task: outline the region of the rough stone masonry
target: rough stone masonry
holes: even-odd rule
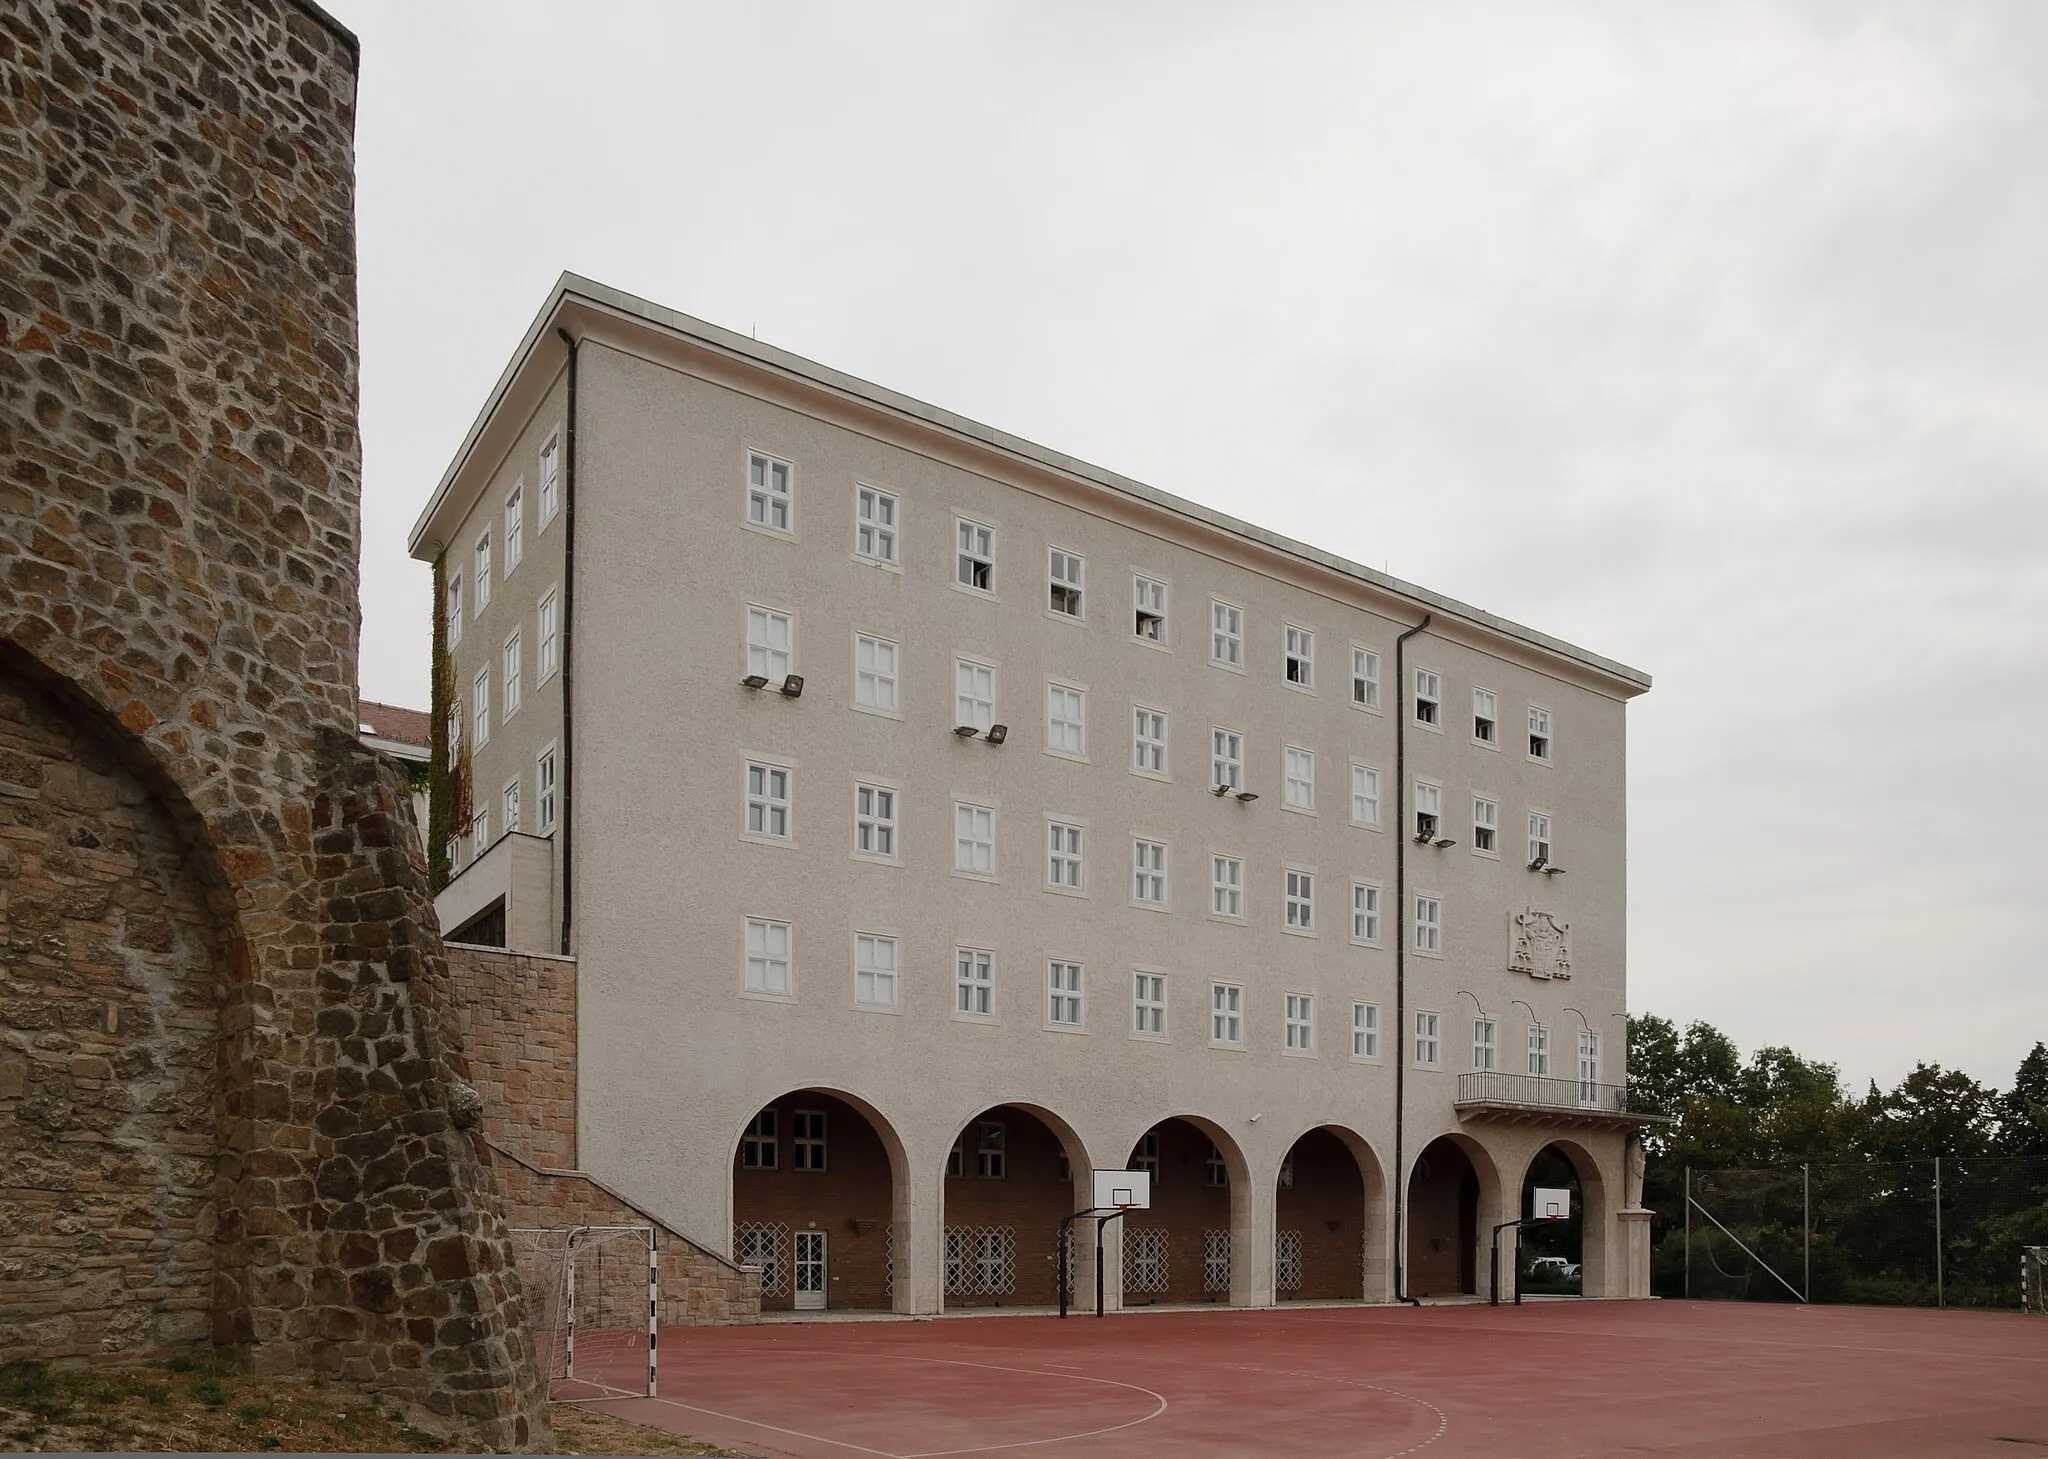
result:
[[[324,1372],[369,1386],[470,1447],[528,1450],[548,1443],[502,1221],[448,1004],[449,984],[402,782],[355,742],[359,467],[352,147],[355,39],[306,0],[11,0],[0,7],[0,1360],[104,1361],[209,1349],[262,1372]]]

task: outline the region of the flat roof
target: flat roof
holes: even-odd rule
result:
[[[1596,671],[1633,687],[1628,697],[1652,687],[1652,678],[1645,672],[1486,611],[1186,499],[694,317],[572,273],[564,271],[514,353],[408,536],[409,551],[417,559],[430,562],[436,554],[433,525],[453,503],[454,490],[493,417],[540,347],[554,340],[554,323],[565,307],[576,305],[664,335],[683,338],[892,415],[907,418],[1121,497],[1126,497],[1411,602],[1421,609],[1458,619]]]

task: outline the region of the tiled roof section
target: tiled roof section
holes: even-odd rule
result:
[[[358,708],[359,721],[365,732],[389,741],[425,748],[430,744],[430,717],[428,712],[361,699]]]

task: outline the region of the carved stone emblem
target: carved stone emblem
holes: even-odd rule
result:
[[[1567,940],[1570,924],[1558,920],[1550,913],[1528,909],[1512,918],[1509,970],[1523,972],[1540,979],[1568,979],[1572,974]]]

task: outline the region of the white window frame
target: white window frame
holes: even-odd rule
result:
[[[1048,959],[1046,965],[1046,982],[1045,1027],[1055,1031],[1081,1031],[1086,1029],[1086,996],[1085,963],[1077,959],[1053,957]]]
[[[1381,771],[1376,767],[1354,760],[1351,765],[1350,821],[1354,826],[1381,831],[1382,787]]]
[[[1046,614],[1056,620],[1078,624],[1086,624],[1086,555],[1057,545],[1049,545],[1047,552],[1047,591]]]
[[[768,679],[768,687],[779,687],[795,668],[796,617],[793,612],[750,601],[745,605],[744,676],[760,675]],[[773,632],[777,623],[782,625],[786,644],[779,649],[774,645]],[[764,635],[758,642],[756,637],[757,618]]]
[[[1310,748],[1285,744],[1283,748],[1283,784],[1282,809],[1294,813],[1316,815],[1316,753]]]
[[[1444,834],[1442,808],[1443,787],[1436,783],[1417,778],[1414,783],[1414,823],[1403,832],[1414,835],[1418,840],[1442,838]],[[1424,816],[1430,817],[1430,829],[1425,832]]]
[[[1475,792],[1472,797],[1472,854],[1490,859],[1499,860],[1499,824],[1500,806],[1498,797]],[[1490,838],[1491,845],[1483,844]]]
[[[1147,967],[1137,967],[1132,970],[1132,1037],[1165,1042],[1171,1037],[1168,1015],[1168,976],[1163,970]]]
[[[1242,924],[1245,920],[1245,905],[1244,862],[1242,858],[1224,853],[1211,852],[1211,877],[1210,916]]]
[[[1315,994],[1288,991],[1284,995],[1283,1018],[1283,1053],[1297,1057],[1315,1057],[1317,1053],[1315,1034]]]
[[[995,722],[998,685],[998,669],[993,663],[956,654],[954,681],[954,724],[960,727],[970,727],[985,734]],[[980,678],[974,676],[986,676],[986,693],[984,697]],[[973,680],[963,688],[963,679]]]
[[[537,532],[543,532],[560,512],[560,432],[555,430],[543,443],[537,456]]]
[[[1498,1032],[1496,1020],[1484,1016],[1473,1019],[1472,1068],[1474,1072],[1496,1072],[1498,1068]]]
[[[1351,906],[1351,942],[1357,945],[1375,947],[1383,946],[1384,908],[1384,892],[1380,883],[1355,879],[1352,883]]]
[[[1244,662],[1245,611],[1240,605],[1212,597],[1209,628],[1210,646],[1209,661],[1214,666],[1240,673],[1246,672]]]
[[[536,812],[537,834],[546,835],[553,833],[556,828],[559,793],[557,750],[556,742],[550,741],[536,753]]]
[[[1495,691],[1475,686],[1471,691],[1472,705],[1472,719],[1471,738],[1473,744],[1499,751],[1500,727],[1498,696]]]
[[[1243,984],[1221,980],[1212,980],[1209,985],[1209,1047],[1241,1050],[1246,1047],[1244,1028]]]
[[[1528,1074],[1537,1077],[1550,1077],[1551,1065],[1549,1027],[1540,1023],[1531,1023],[1527,1028],[1527,1046]]]
[[[741,840],[783,846],[794,845],[793,802],[793,767],[775,758],[748,756],[744,765],[742,786],[744,811]],[[778,809],[782,828],[779,832],[770,828],[775,822]],[[757,830],[754,825],[757,809],[763,827]],[[762,787],[756,790],[757,774]]]
[[[540,598],[536,608],[537,660],[536,688],[548,682],[559,672],[559,591],[557,586],[551,586]]]
[[[1289,865],[1283,867],[1283,932],[1296,936],[1317,936],[1318,932],[1315,906],[1317,873],[1312,868]]]
[[[471,707],[472,750],[480,749],[489,743],[491,725],[490,710],[491,680],[492,676],[490,667],[486,666],[473,679]]]
[[[991,524],[956,514],[953,538],[955,551],[955,571],[952,577],[952,586],[960,591],[993,600],[997,595],[996,562],[996,528]],[[968,564],[978,567],[983,581],[978,584],[970,580],[974,574]],[[963,578],[963,570],[970,574]]]
[[[1380,1040],[1381,1028],[1380,1005],[1375,1002],[1359,1000],[1352,1003],[1352,1027],[1351,1057],[1354,1062],[1381,1063]]]
[[[1354,642],[1351,646],[1352,656],[1352,687],[1350,701],[1352,708],[1375,714],[1381,713],[1381,657],[1377,650]]]
[[[1601,1058],[1600,1051],[1601,1036],[1597,1031],[1581,1030],[1578,1036],[1578,1099],[1581,1107],[1598,1108],[1602,1102],[1600,1087]]]
[[[748,917],[743,920],[743,962],[741,990],[744,996],[781,1001],[792,1001],[795,996],[795,970],[793,924],[784,919]],[[774,987],[774,976],[779,965],[781,988]],[[758,952],[756,937],[757,930],[763,933]],[[756,978],[756,963],[762,972],[760,979]],[[780,930],[779,950],[774,934]]]
[[[522,781],[520,776],[513,776],[501,786],[500,808],[504,821],[504,835],[521,831],[521,819]]]
[[[1132,589],[1132,640],[1150,646],[1170,651],[1170,585],[1163,579],[1134,571]],[[1148,626],[1157,631],[1148,633]]]
[[[1045,752],[1055,757],[1083,762],[1087,761],[1087,691],[1084,687],[1058,680],[1048,680],[1045,701]]]
[[[896,1013],[902,1012],[900,939],[894,934],[857,930],[853,934],[853,1002],[855,1007],[865,1011]]]
[[[870,777],[856,778],[854,786],[853,838],[851,855],[854,859],[890,865],[901,865],[901,791],[894,783]],[[866,847],[862,845],[864,831],[872,844]]]
[[[1412,722],[1422,728],[1438,734],[1443,733],[1442,718],[1443,681],[1440,672],[1418,666],[1413,672],[1410,713]],[[1424,718],[1426,705],[1429,718]]]
[[[457,572],[450,575],[445,583],[444,612],[446,645],[451,650],[460,644],[464,625],[463,602],[463,573]]]
[[[1413,1067],[1435,1069],[1442,1067],[1441,1046],[1441,1013],[1430,1010],[1416,1010],[1413,1022]]]
[[[1048,814],[1045,820],[1046,877],[1044,890],[1069,895],[1087,895],[1085,867],[1087,830],[1085,823],[1075,818]]]
[[[973,802],[955,800],[955,856],[954,875],[987,881],[996,881],[996,807]],[[983,869],[972,864],[985,849],[987,868]],[[963,850],[968,864],[963,865]],[[985,828],[986,838],[980,834]]]
[[[473,847],[473,855],[481,856],[495,843],[491,833],[490,809],[487,801],[474,809],[470,834]]]
[[[789,539],[795,535],[794,462],[769,452],[748,448],[743,479],[743,524],[747,529]],[[776,488],[776,466],[781,468],[781,489]],[[754,477],[758,466],[762,479],[757,483]],[[774,521],[779,506],[782,522]]]
[[[503,516],[504,540],[502,574],[507,580],[523,560],[524,532],[524,482],[523,478],[516,482],[504,501]]]
[[[1554,732],[1554,718],[1550,710],[1541,706],[1529,705],[1528,710],[1529,732],[1526,758],[1529,762],[1547,765],[1553,763],[1555,747]],[[1537,753],[1537,744],[1540,738],[1543,752]]]
[[[1164,911],[1169,910],[1170,870],[1170,850],[1168,842],[1135,835],[1132,840],[1132,905],[1149,910]]]
[[[1218,786],[1227,786],[1232,793],[1244,789],[1244,737],[1242,732],[1225,727],[1212,725],[1210,729],[1210,753],[1211,767],[1209,787],[1212,791]]]
[[[900,552],[902,523],[902,504],[899,495],[869,483],[856,483],[855,502],[856,507],[854,557],[859,561],[897,571],[901,570]]]
[[[1000,1020],[995,995],[995,952],[991,949],[958,944],[954,948],[955,977],[954,982],[953,1017],[962,1021],[994,1023]]]
[[[1443,915],[1441,894],[1418,890],[1411,899],[1411,949],[1418,957],[1443,958]]]
[[[1316,693],[1315,676],[1315,645],[1316,635],[1315,630],[1293,622],[1283,621],[1283,682],[1289,687],[1305,693]]]
[[[492,533],[487,529],[474,542],[472,557],[472,619],[481,618],[492,597]]]
[[[523,629],[514,629],[503,645],[503,670],[501,722],[508,721],[515,715],[523,702]]]
[[[1555,848],[1551,815],[1547,812],[1531,809],[1527,814],[1528,830],[1527,863],[1533,867],[1540,860],[1547,865],[1554,855]]]
[[[1165,711],[1134,703],[1132,707],[1132,773],[1149,778],[1170,780],[1170,715]]]
[[[898,642],[880,635],[856,630],[853,640],[853,670],[854,690],[852,707],[859,712],[901,720],[901,648]]]

